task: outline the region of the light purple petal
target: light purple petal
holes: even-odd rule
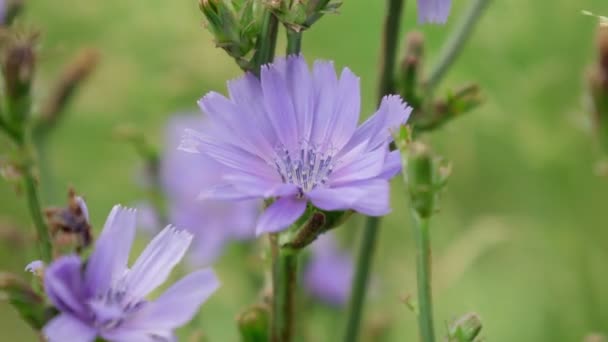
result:
[[[94,250],[87,263],[85,274],[86,287],[91,291],[91,295],[105,291],[110,285],[113,279],[121,275],[126,268],[131,248],[136,232],[136,217],[137,215],[135,210],[116,205],[114,206],[107,219],[103,229],[95,245]]]
[[[74,341],[83,342],[94,341],[96,334],[96,330],[90,326],[87,325],[74,316],[64,313],[62,313],[50,320],[43,328],[42,332],[49,342],[57,342]]]
[[[314,119],[314,91],[312,77],[305,60],[301,55],[292,55],[287,57],[285,68],[286,81],[289,92],[292,99],[296,115],[298,127],[300,134],[300,139],[304,141],[309,141]]]
[[[158,329],[150,331],[151,330],[139,330],[131,329],[121,326],[116,329],[101,332],[101,336],[107,341],[116,342],[172,342],[177,342],[177,339],[172,331],[162,330]]]
[[[191,273],[173,285],[156,300],[147,305],[135,316],[131,322],[127,322],[128,327],[138,330],[150,330],[154,329],[165,330],[173,330],[189,322],[197,312],[199,308],[208,298],[212,294],[219,288],[219,282],[214,272],[210,269],[204,269]]]
[[[281,143],[289,150],[295,150],[297,147],[299,136],[298,124],[292,101],[289,95],[285,79],[278,68],[273,63],[262,67],[260,78],[264,95],[264,101],[266,110],[269,118]]]
[[[346,186],[331,188],[321,188],[315,189],[306,195],[315,206],[321,209],[332,211],[339,210],[346,210],[351,209],[368,215],[379,216],[377,213],[390,211],[388,205],[389,187],[387,181],[380,179],[373,179],[354,183],[350,183]]]
[[[235,145],[223,142],[209,131],[205,132],[199,132],[192,130],[186,130],[184,139],[179,147],[182,151],[200,153],[204,153],[219,162],[231,168],[247,174],[252,174],[262,178],[269,177],[276,174],[275,169],[270,168],[266,162],[259,157],[252,154]]]
[[[360,154],[356,159],[349,163],[340,166],[330,175],[330,183],[332,187],[348,185],[348,183],[372,178],[377,177],[382,172],[386,155],[388,151],[387,147],[383,148],[379,148],[370,152]]]
[[[391,212],[390,203],[390,187],[388,181],[384,180],[374,180],[376,181],[368,182],[363,185],[366,192],[366,194],[358,199],[351,208],[358,212],[370,216],[384,216]]]
[[[192,240],[193,236],[185,230],[176,228],[172,226],[167,226],[149,243],[126,276],[125,283],[128,292],[133,296],[137,298],[144,298],[149,293],[166,281],[175,265],[182,259]]]
[[[210,187],[204,190],[198,195],[196,199],[201,201],[210,200],[248,200],[263,197],[259,195],[247,193],[235,187],[234,184],[219,184],[212,187]]]
[[[256,225],[256,234],[260,235],[264,233],[274,233],[285,229],[295,222],[304,212],[306,208],[306,199],[299,199],[294,196],[290,196],[288,197],[282,197],[278,199],[261,214]]]
[[[344,150],[348,150],[353,147],[358,145],[362,142],[368,140],[368,150],[373,150],[388,142],[392,141],[391,130],[396,128],[400,125],[405,123],[411,114],[412,108],[407,106],[399,96],[391,95],[383,98],[379,109],[358,128]]]
[[[332,61],[315,61],[313,67],[313,80],[315,95],[315,104],[313,126],[310,140],[313,145],[319,146],[323,146],[331,134],[329,130],[329,123],[334,113],[336,94],[338,85],[338,81]]]
[[[451,0],[418,0],[418,20],[420,24],[426,23],[430,23],[443,24],[446,22],[450,12],[451,4]]]
[[[197,102],[204,113],[208,114],[213,123],[217,126],[221,126],[225,131],[231,133],[230,140],[241,148],[255,155],[264,156],[271,156],[270,152],[272,147],[264,137],[260,135],[258,131],[252,128],[256,126],[255,121],[252,121],[252,117],[241,112],[241,108],[237,104],[218,93],[214,92],[210,92]]]
[[[274,149],[273,142],[277,142],[277,137],[264,105],[262,88],[259,79],[251,73],[247,73],[242,77],[228,82],[228,89],[232,100],[242,109],[247,109],[246,116],[244,112],[240,114],[251,118],[250,122],[252,123],[251,131],[258,133],[260,136],[254,137],[259,148],[263,150],[270,157],[273,153]]]
[[[333,112],[329,113],[318,113],[318,115],[326,115],[330,118],[326,129],[330,134],[327,147],[332,149],[339,150],[349,141],[356,129],[360,113],[360,81],[358,77],[354,75],[350,69],[344,67],[338,83],[337,90]]]
[[[55,307],[64,312],[71,312],[77,314],[81,314],[85,312],[83,304],[86,295],[83,291],[82,263],[79,257],[75,255],[70,255],[59,258],[50,264],[45,271],[44,282],[45,292]]]
[[[396,151],[392,151],[387,154],[383,167],[382,171],[378,177],[384,179],[389,180],[392,178],[402,170],[402,161],[400,153],[397,149]]]

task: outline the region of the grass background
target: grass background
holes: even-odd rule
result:
[[[481,85],[487,100],[481,108],[430,136],[436,150],[453,162],[454,172],[432,228],[435,263],[436,327],[442,335],[445,322],[471,310],[479,313],[484,321],[483,335],[490,341],[581,341],[588,332],[608,332],[607,218],[608,181],[593,175],[597,154],[584,105],[584,72],[594,56],[593,40],[596,21],[580,14],[581,8],[608,15],[606,0],[493,1],[468,45],[443,84],[443,91],[473,80]],[[37,96],[42,98],[62,66],[81,46],[100,49],[103,63],[69,109],[68,115],[47,146],[58,190],[73,185],[86,196],[95,228],[101,226],[113,203],[133,203],[144,197],[135,180],[139,162],[132,149],[112,139],[113,126],[131,122],[160,145],[163,127],[170,113],[195,108],[195,101],[209,90],[225,91],[225,81],[240,74],[232,61],[213,45],[195,1],[53,1],[30,1],[22,24],[43,31]],[[398,298],[415,291],[414,252],[402,182],[396,179],[393,188],[393,212],[384,221],[374,268],[376,281],[366,312],[369,327],[388,326],[386,341],[416,341],[415,317]],[[303,53],[309,58],[335,59],[337,66],[350,66],[362,79],[364,114],[373,112],[381,22],[384,8],[383,1],[348,0],[338,15],[325,17],[304,36]],[[256,290],[245,285],[243,254],[233,246],[216,265],[224,286],[202,309],[200,323],[210,341],[237,341],[234,316],[256,297]],[[315,304],[301,323],[308,341],[335,341],[341,334],[346,312]],[[407,1],[405,28],[420,30],[426,35],[428,66],[468,1],[456,0],[448,26],[416,26],[414,1]],[[30,228],[23,198],[17,197],[9,184],[0,181],[0,221]],[[35,341],[35,337],[6,303],[0,304],[1,339],[8,341]],[[19,273],[34,253],[6,240],[0,244],[1,267]],[[363,221],[358,217],[340,231],[347,245],[355,247]],[[7,152],[7,140],[1,140],[0,152]],[[52,201],[59,204],[63,199],[60,192]]]

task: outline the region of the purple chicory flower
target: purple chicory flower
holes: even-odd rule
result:
[[[192,240],[192,234],[168,225],[148,245],[131,268],[126,267],[136,228],[136,211],[116,205],[112,210],[89,258],[85,264],[77,255],[63,256],[50,264],[45,271],[44,283],[45,291],[53,305],[59,310],[59,314],[45,325],[42,332],[50,342],[63,341],[88,342],[100,337],[109,341],[170,341],[174,339],[173,330],[190,321],[200,306],[220,285],[212,270],[204,269],[191,273],[170,287],[154,301],[147,301],[145,296],[165,282],[175,265],[181,260]]]
[[[205,154],[227,166],[227,170],[214,188],[202,192],[200,196],[207,199],[242,200],[259,198],[276,199],[257,220],[256,233],[277,232],[286,229],[303,214],[309,201],[320,209],[331,211],[351,209],[367,215],[382,216],[389,212],[389,179],[401,170],[399,152],[389,152],[390,129],[406,122],[411,110],[397,95],[384,97],[376,113],[358,127],[360,104],[359,78],[346,67],[338,79],[331,61],[315,61],[311,73],[303,57],[293,55],[262,67],[260,79],[249,73],[228,83],[229,99],[212,91],[199,101],[200,107],[208,116],[212,128],[204,131],[187,130],[180,148],[188,152]]]
[[[180,227],[186,227],[194,235],[193,248],[189,254],[189,259],[193,265],[207,265],[214,261],[221,253],[226,243],[230,241],[255,238],[255,221],[262,203],[256,200],[233,202],[221,201],[210,199],[197,199],[198,195],[202,189],[209,189],[219,182],[228,168],[215,160],[204,155],[194,155],[178,149],[183,133],[186,128],[206,130],[207,120],[199,115],[175,115],[167,125],[166,140],[166,149],[162,159],[160,176],[163,190],[168,200],[169,221]]]
[[[429,23],[442,24],[446,23],[448,17],[450,12],[451,6],[451,0],[418,0],[418,19],[419,23]]]
[[[312,255],[310,260],[306,267],[304,275],[304,285],[310,294],[331,305],[340,307],[345,305],[349,300],[352,278],[354,274],[354,264],[351,255],[344,251],[340,250],[332,233],[326,233],[318,238],[312,246]]]

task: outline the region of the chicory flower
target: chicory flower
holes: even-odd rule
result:
[[[151,292],[166,281],[175,265],[182,259],[192,240],[192,235],[186,231],[170,226],[161,231],[149,244],[130,269],[127,264],[136,228],[136,211],[116,205],[112,210],[89,258],[85,264],[78,255],[63,256],[51,263],[45,270],[44,287],[50,301],[60,313],[44,326],[43,333],[50,342],[68,341],[81,342],[93,341],[98,337],[111,341],[174,341],[173,331],[192,319],[199,307],[220,285],[212,270],[205,269],[193,272],[170,287],[153,302],[145,299]]]
[[[200,108],[208,115],[211,127],[205,131],[188,130],[180,147],[185,151],[206,155],[225,165],[227,169],[214,187],[201,193],[201,198],[231,200],[268,199],[275,200],[259,217],[256,226],[257,234],[282,231],[295,222],[305,211],[309,200],[315,207],[329,211],[353,210],[371,216],[381,216],[389,213],[389,179],[401,170],[399,152],[390,152],[391,129],[405,123],[412,110],[397,96],[385,96],[377,112],[357,128],[360,111],[360,80],[346,67],[337,78],[332,61],[316,61],[311,72],[303,57],[293,55],[262,67],[260,79],[249,73],[228,83],[229,98],[212,91],[199,101]]]
[[[443,24],[446,22],[450,12],[451,6],[451,0],[418,0],[418,19],[419,23],[430,23]]]

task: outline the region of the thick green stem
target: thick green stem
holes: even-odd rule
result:
[[[32,175],[31,166],[25,166],[23,178],[28,205],[31,216],[37,232],[41,260],[42,260],[48,263],[52,260],[52,246],[50,236],[42,214],[38,190],[36,183],[36,181]]]
[[[368,217],[365,225],[357,262],[355,277],[352,284],[349,315],[344,341],[349,342],[357,340],[361,323],[367,287],[369,280],[371,266],[379,229],[380,218],[376,217]],[[382,97],[393,92],[395,87],[394,79],[394,73],[400,25],[405,0],[387,0],[387,6],[386,15],[383,32],[383,42],[381,56],[381,68],[378,89],[378,102],[381,102]]]
[[[294,335],[295,305],[298,265],[298,255],[296,251],[289,249],[283,249],[279,247],[275,254],[273,269],[273,307],[271,329],[271,342],[289,342],[293,340]]]
[[[463,16],[460,20],[443,47],[437,62],[433,67],[429,75],[426,86],[428,92],[431,94],[441,81],[462,50],[464,45],[470,36],[475,26],[478,22],[485,8],[489,4],[490,0],[472,0],[470,5]]]
[[[358,258],[356,272],[354,277],[352,286],[348,320],[346,334],[344,340],[346,342],[356,341],[358,337],[361,321],[365,296],[368,285],[372,259],[378,234],[378,229],[380,218],[376,217],[368,217],[363,235]]]
[[[418,300],[419,313],[418,318],[420,338],[422,342],[435,342],[433,320],[431,275],[431,255],[429,225],[429,218],[423,218],[414,210],[412,210],[414,232],[416,243],[416,253]]]
[[[278,21],[275,15],[268,9],[265,14],[261,30],[258,39],[258,45],[254,60],[253,73],[259,74],[260,67],[265,64],[272,62],[275,53],[278,29]]]
[[[302,37],[302,33],[301,31],[297,32],[287,28],[287,55],[295,54],[299,54],[301,50]]]

